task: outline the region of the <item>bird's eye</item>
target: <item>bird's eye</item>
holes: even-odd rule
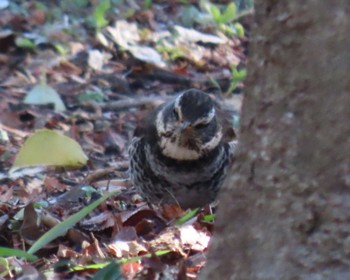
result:
[[[201,129],[207,127],[209,123],[199,123],[195,125],[194,128],[197,129]]]
[[[169,131],[166,132],[161,135],[167,138],[171,137],[172,135],[173,134]]]

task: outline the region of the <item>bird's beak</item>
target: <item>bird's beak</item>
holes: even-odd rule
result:
[[[181,124],[180,129],[181,133],[182,131],[186,131],[190,129],[191,129],[191,123],[189,122],[183,122],[185,123]]]
[[[180,126],[176,128],[174,132],[176,133],[174,134],[176,134],[189,131],[191,130],[191,123],[189,122],[183,122]]]

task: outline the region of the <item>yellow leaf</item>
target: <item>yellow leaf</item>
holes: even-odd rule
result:
[[[85,165],[88,159],[81,147],[76,141],[58,132],[52,130],[44,129],[36,132],[27,139],[18,154],[12,167],[12,169],[21,167],[41,165],[46,166],[60,166],[73,167]]]

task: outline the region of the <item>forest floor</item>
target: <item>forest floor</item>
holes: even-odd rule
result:
[[[214,215],[207,209],[183,213],[168,209],[149,208],[134,190],[128,179],[128,161],[127,148],[136,125],[141,122],[149,111],[183,90],[196,87],[207,92],[235,116],[240,109],[246,62],[251,10],[235,6],[228,1],[205,2],[191,1],[31,1],[0,1],[0,228],[0,279],[124,279],[195,279],[206,261],[205,254],[212,234]],[[81,167],[69,168],[67,164],[59,160],[70,144],[65,142],[47,147],[51,139],[35,148],[23,143],[34,133],[43,129],[58,131],[78,142],[88,161]],[[15,168],[19,152],[26,146],[30,153],[38,154],[46,160],[40,166]],[[90,213],[69,224],[69,218],[85,208]],[[50,235],[41,244],[35,243],[45,233]],[[97,201],[95,210],[86,207]],[[66,225],[59,233],[58,224]],[[232,125],[237,127],[236,120],[232,117]],[[106,193],[116,194],[107,198]]]

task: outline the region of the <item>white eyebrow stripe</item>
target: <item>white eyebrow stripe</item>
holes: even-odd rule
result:
[[[207,116],[199,119],[194,123],[194,125],[201,124],[207,124],[214,118],[215,114],[215,108],[212,108],[209,112]]]
[[[174,106],[176,111],[177,111],[179,118],[180,121],[181,119],[182,121],[183,117],[181,109],[180,104],[179,104],[183,94],[180,94],[175,100]]]
[[[165,127],[163,113],[163,112],[164,111],[160,110],[157,115],[156,118],[156,128],[158,135],[159,136],[160,136],[165,133],[166,130]]]
[[[203,149],[210,151],[211,150],[212,150],[218,146],[221,140],[223,135],[222,133],[222,129],[220,128],[215,135],[211,140],[205,143],[204,142]]]

